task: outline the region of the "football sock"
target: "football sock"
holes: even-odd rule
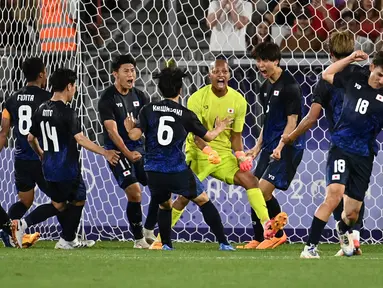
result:
[[[269,216],[271,219],[278,215],[281,211],[281,209],[278,201],[273,195],[272,198],[270,200],[266,201],[266,205],[268,210]],[[279,238],[283,236],[283,230],[279,230],[275,235],[275,237]]]
[[[184,209],[180,210],[178,210],[173,207],[172,210],[172,216],[171,227],[174,227],[176,223],[177,223],[181,216],[184,211]],[[160,232],[157,236],[157,240],[160,241],[161,241],[161,236]]]
[[[254,210],[252,208],[251,210],[251,217],[253,229],[254,235],[253,240],[260,242],[264,241],[264,238],[263,234],[264,230],[259,218],[257,216]]]
[[[269,220],[269,216],[265,200],[264,199],[261,189],[257,188],[253,188],[246,191],[247,193],[248,199],[251,206],[260,220],[262,226]]]
[[[158,209],[159,209],[158,203],[151,198],[149,205],[148,211],[145,223],[144,228],[148,230],[154,230],[155,226],[157,222],[158,213],[159,213]]]
[[[342,218],[339,222],[339,229],[341,233],[342,234],[343,234],[350,230],[352,228],[346,224]]]
[[[25,214],[29,208],[24,205],[21,201],[17,201],[19,202],[14,203],[10,208],[8,212],[9,217],[12,219],[21,219]]]
[[[172,213],[172,209],[169,210],[159,209],[158,216],[158,223],[159,229],[162,239],[162,243],[163,245],[167,245],[172,248],[171,235],[171,223]]]
[[[130,226],[130,228],[135,240],[142,239],[143,237],[142,217],[141,202],[128,202],[126,212],[127,212],[127,216]]]
[[[322,232],[327,223],[327,222],[324,221],[314,216],[311,226],[308,240],[307,241],[307,245],[310,246],[310,244],[317,245],[318,245],[320,239],[322,234]]]
[[[353,227],[353,230],[361,231],[359,230],[361,229],[363,225],[363,221],[365,209],[365,205],[363,201],[361,208],[359,212],[359,215],[358,219]]]
[[[339,204],[335,209],[333,212],[333,216],[336,221],[340,221],[342,212],[343,212],[343,199],[342,199]]]
[[[54,216],[60,213],[60,211],[55,208],[52,203],[48,204],[44,204],[39,206],[30,213],[29,215],[25,217],[25,221],[28,227],[42,222],[49,218]]]
[[[200,209],[203,215],[205,221],[210,228],[217,239],[218,243],[222,243],[227,245],[229,244],[224,233],[224,229],[221,218],[218,211],[212,202],[210,200],[204,204],[200,207]]]
[[[68,208],[69,212],[66,216],[66,223],[65,227],[62,232],[63,239],[67,241],[73,241],[76,237],[77,232],[79,224],[81,219],[82,213],[84,206],[78,206],[72,205],[70,204]]]
[[[8,215],[4,209],[0,206],[0,228],[4,230],[7,234],[11,235],[10,225],[11,225],[9,216]]]

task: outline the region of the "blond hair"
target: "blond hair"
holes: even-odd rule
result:
[[[329,40],[329,50],[330,52],[335,58],[340,59],[348,56],[353,53],[355,44],[354,37],[354,35],[349,31],[338,31],[333,33],[332,33]]]

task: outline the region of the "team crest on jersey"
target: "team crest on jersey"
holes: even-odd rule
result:
[[[383,96],[379,94],[376,96],[376,100],[381,101],[379,102],[383,102]]]
[[[274,90],[273,96],[274,95],[275,96],[279,96],[279,91],[278,90]]]
[[[133,101],[133,105],[134,107],[138,107],[140,105],[139,101]]]
[[[124,107],[123,106],[123,104],[121,103],[116,103],[116,106],[120,108]]]
[[[125,176],[125,177],[130,175],[132,173],[128,170],[123,172],[123,176]]]
[[[234,109],[232,108],[228,108],[228,113],[233,114],[234,113]]]

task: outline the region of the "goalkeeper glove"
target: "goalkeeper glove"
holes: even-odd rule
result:
[[[238,159],[239,163],[240,170],[244,172],[249,171],[252,169],[253,165],[252,158],[250,157],[246,157],[246,155],[244,151],[236,151],[235,154],[236,158]]]
[[[205,146],[203,150],[201,151],[205,154],[208,155],[208,161],[212,164],[219,164],[221,162],[221,158],[219,157],[218,153],[209,146]]]

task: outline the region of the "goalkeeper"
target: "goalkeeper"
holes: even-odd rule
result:
[[[244,97],[239,93],[228,86],[228,82],[230,75],[228,63],[223,59],[219,59],[212,63],[209,75],[211,84],[204,87],[195,92],[189,99],[186,107],[195,113],[206,129],[210,130],[214,129],[215,119],[229,117],[233,118],[232,130],[225,131],[208,144],[199,137],[189,134],[186,143],[186,161],[201,182],[210,175],[228,184],[233,184],[241,186],[246,189],[247,194],[250,204],[265,227],[265,237],[270,238],[285,225],[284,217],[282,213],[275,217],[273,221],[269,221],[269,217],[262,191],[258,187],[258,181],[250,171],[252,167],[252,157],[246,157],[243,151],[242,132],[245,121],[247,103]],[[179,196],[173,204],[172,217],[172,227],[177,222],[186,206],[190,201],[184,197]],[[159,242],[154,242],[151,247],[157,249],[162,244]]]

